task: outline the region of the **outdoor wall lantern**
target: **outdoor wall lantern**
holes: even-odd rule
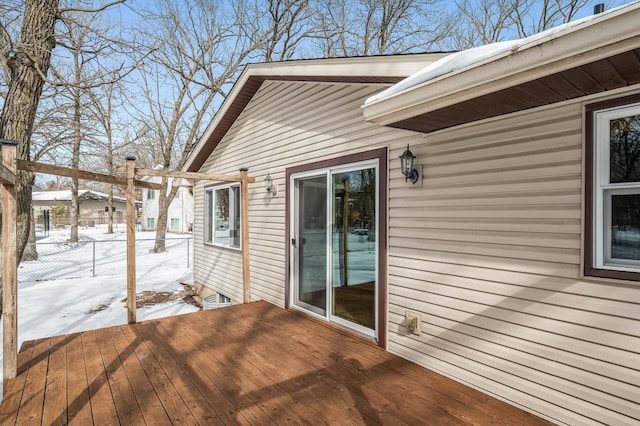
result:
[[[268,173],[264,180],[265,188],[268,194],[275,196],[277,193],[277,185],[273,183],[273,180],[268,171]]]
[[[409,149],[409,144],[407,144],[407,148],[404,152],[400,157],[401,163],[401,171],[405,177],[405,181],[410,181],[414,184],[418,181],[419,175],[418,171],[414,167],[414,159],[416,158]]]

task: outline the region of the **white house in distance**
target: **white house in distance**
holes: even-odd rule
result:
[[[32,204],[36,223],[43,223],[44,211],[48,210],[53,225],[67,225],[69,222],[69,209],[71,205],[71,190],[61,190],[57,191],[37,191],[32,193]],[[90,190],[78,190],[79,214],[79,226],[92,226],[96,224],[105,224],[108,220],[108,194]],[[126,199],[122,197],[113,196],[114,219],[114,223],[124,223],[126,207]],[[65,211],[64,214],[60,214],[56,215],[58,207],[62,207]]]
[[[194,280],[198,288],[229,297],[235,304],[243,301],[241,246],[249,244],[251,300],[265,300],[367,338],[388,351],[558,424],[639,424],[640,418],[640,79],[640,3],[636,2],[523,40],[450,55],[421,55],[300,61],[247,65],[187,162],[184,171],[231,175],[246,167],[257,182],[248,185],[249,241],[241,241],[239,230],[238,184],[195,183]],[[404,176],[399,156],[416,160]],[[264,177],[271,176],[278,191],[266,192]]]
[[[186,186],[179,186],[176,194],[168,209],[167,228],[167,232],[186,233],[191,232],[193,223],[193,202],[192,187]],[[160,190],[146,189],[142,189],[142,201],[141,224],[142,229],[148,231],[156,230],[159,206],[158,195]],[[170,185],[176,182],[182,185],[186,182],[181,179],[170,179],[168,190],[172,189]],[[148,177],[144,179],[152,182],[161,183],[161,177]],[[156,166],[155,169],[162,169],[162,166]]]

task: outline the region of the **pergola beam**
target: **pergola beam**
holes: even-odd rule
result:
[[[122,177],[75,169],[18,159],[17,164],[18,169],[39,173],[49,174],[74,178],[114,184],[122,186],[127,186],[127,179]],[[136,180],[135,185],[141,188],[157,190],[161,188],[161,184],[146,181]]]
[[[194,172],[187,172],[151,169],[145,168],[135,168],[135,175],[146,176],[154,176],[163,177],[180,178],[198,180],[205,180],[229,182],[243,182],[243,176],[214,175]],[[117,169],[117,173],[120,174],[126,173],[126,168],[121,167]],[[248,183],[255,183],[255,177],[246,177]]]

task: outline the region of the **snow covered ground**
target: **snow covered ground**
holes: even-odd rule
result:
[[[111,266],[119,269],[123,274],[104,276],[34,281],[24,281],[19,278],[18,291],[18,350],[24,341],[127,323],[126,303],[122,301],[126,296],[126,258],[122,256],[111,256]],[[138,267],[137,280],[137,293],[147,290],[167,292],[177,292],[184,289],[180,282],[192,283],[192,269],[188,267],[183,254],[177,257],[171,246],[167,243],[168,251],[160,254],[144,253],[145,258],[143,272]],[[136,320],[140,321],[198,311],[198,308],[178,300],[171,302],[138,308]],[[106,227],[98,227],[79,230],[80,240],[126,240],[124,225],[114,230],[114,234],[106,234]],[[61,242],[69,238],[69,229],[58,231],[52,231],[47,238],[38,239],[38,243]],[[66,269],[72,268],[74,256],[67,245],[61,244],[58,251],[67,254]],[[136,232],[136,239],[146,240],[155,238],[155,232]],[[190,238],[191,235],[168,234],[166,238]],[[42,253],[40,262],[46,262],[46,256]],[[2,367],[2,354],[0,350],[0,372]],[[78,268],[85,268],[82,264],[78,261]],[[2,388],[0,381],[0,393]]]

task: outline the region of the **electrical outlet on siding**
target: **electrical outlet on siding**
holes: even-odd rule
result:
[[[422,325],[421,314],[417,312],[411,311],[406,311],[405,316],[405,327],[409,332],[413,334],[420,335],[422,331]]]

